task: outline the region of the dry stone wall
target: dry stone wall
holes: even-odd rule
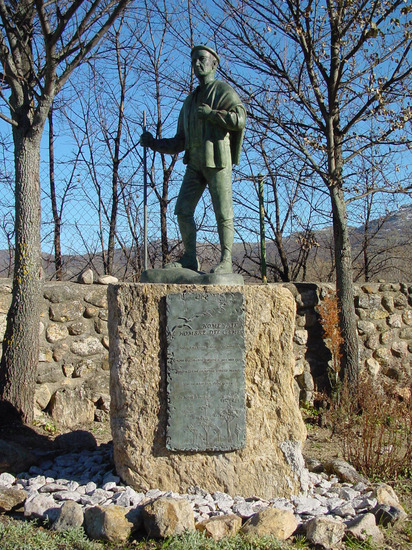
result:
[[[44,284],[41,300],[41,319],[39,328],[40,342],[40,350],[35,393],[35,414],[38,415],[45,411],[49,413],[54,421],[64,428],[68,429],[108,417],[110,401],[109,394],[109,373],[108,352],[109,344],[107,322],[108,317],[107,302],[107,287],[102,285],[84,285],[67,282],[49,282]],[[7,313],[11,300],[11,281],[3,279],[0,282],[0,330],[4,333]]]
[[[106,418],[109,410],[109,388],[107,287],[99,284],[90,285],[66,282],[46,282],[44,286],[42,300],[42,316],[39,328],[40,336],[40,352],[37,378],[35,411],[37,415],[44,411],[48,412],[56,422],[69,429],[87,422]],[[355,286],[355,301],[360,347],[360,365],[372,375],[386,377],[401,384],[412,375],[412,284],[399,283],[366,283]],[[297,312],[294,340],[296,391],[302,401],[312,403],[315,389],[320,389],[328,385],[327,365],[331,358],[327,343],[323,339],[317,308],[333,285],[324,283],[289,283],[279,286],[286,286],[292,293],[295,299]],[[4,333],[7,313],[11,300],[11,280],[0,278],[0,337]]]
[[[354,287],[356,313],[360,352],[360,368],[374,377],[383,377],[403,386],[412,376],[412,285],[401,283],[385,283],[364,283]],[[319,322],[318,308],[328,293],[334,291],[334,285],[323,283],[289,283],[285,285],[295,297],[297,312],[294,340],[294,349],[296,361],[295,369],[297,385],[301,400],[309,403],[313,402],[314,390],[328,387],[328,368],[331,358],[327,343],[322,336],[322,328]]]

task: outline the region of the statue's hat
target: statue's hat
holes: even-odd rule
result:
[[[209,46],[202,45],[198,45],[194,47],[193,47],[191,51],[191,56],[193,56],[194,52],[200,50],[206,50],[216,58],[219,64],[220,64],[220,58],[216,51],[209,47]]]

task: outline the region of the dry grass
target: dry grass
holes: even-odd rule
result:
[[[332,404],[331,413],[335,433],[340,437],[343,447],[343,455],[356,469],[369,477],[385,480],[394,479],[401,476],[412,477],[412,395],[410,387],[406,386],[400,388],[392,384],[380,385],[368,377],[360,379],[358,388],[354,389],[343,385],[341,389],[339,402]]]
[[[335,293],[329,292],[317,309],[320,316],[320,322],[324,332],[325,341],[331,352],[332,356],[332,364],[328,374],[331,384],[333,390],[337,389],[339,385],[339,379],[341,367],[341,361],[342,355],[341,348],[343,343],[343,339],[339,325],[339,307],[338,300]]]

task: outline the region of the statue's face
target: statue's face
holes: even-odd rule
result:
[[[206,50],[198,50],[193,53],[192,58],[192,66],[196,77],[199,78],[205,77],[212,73],[214,73],[216,69],[216,59],[211,53]]]

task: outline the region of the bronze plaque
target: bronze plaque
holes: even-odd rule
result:
[[[166,444],[168,449],[179,451],[230,451],[245,447],[246,432],[245,425],[245,379],[244,296],[240,292],[215,294],[209,293],[187,293],[167,295],[167,367],[168,417]]]

